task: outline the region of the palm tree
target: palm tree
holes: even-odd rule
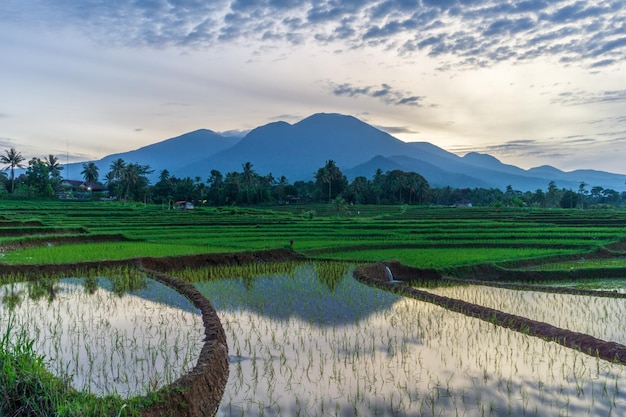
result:
[[[126,167],[126,164],[124,160],[120,158],[117,159],[111,163],[109,168],[111,173],[112,173],[112,178],[116,181],[120,181],[124,175],[124,171]]]
[[[47,158],[44,158],[44,162],[45,164],[48,168],[49,173],[52,179],[59,179],[60,177],[60,173],[64,168],[60,166],[59,160],[58,159],[55,155],[51,154],[49,154]]]
[[[409,192],[409,204],[413,203],[412,202],[411,198],[414,194],[416,196],[417,204],[421,204],[429,190],[429,185],[425,178],[419,174],[414,172],[409,172],[406,176],[405,180],[406,186]]]
[[[124,197],[127,198],[131,197],[136,199],[142,195],[146,196],[146,191],[149,181],[147,175],[153,172],[148,165],[142,165],[135,163],[126,164],[122,174],[121,181],[125,186]]]
[[[252,169],[253,164],[249,162],[246,162],[246,163],[242,165],[243,170],[242,175],[242,181],[246,188],[246,191],[247,203],[250,204],[249,191],[249,189],[254,179],[255,175],[255,173]]]
[[[332,200],[332,182],[343,177],[341,171],[333,160],[327,160],[325,166],[319,169],[315,178],[322,183],[328,184],[328,201],[331,202]]]
[[[367,178],[363,176],[357,176],[353,181],[351,185],[353,190],[355,194],[355,204],[359,204],[361,202],[360,201],[359,197],[362,192],[366,190],[369,184]]]
[[[583,181],[579,184],[579,191],[578,191],[580,199],[581,205],[581,210],[585,209],[584,208],[584,203],[586,191],[585,188],[588,184]]]
[[[83,171],[81,172],[81,176],[82,174],[85,181],[85,182],[90,183],[95,183],[98,181],[99,175],[99,169],[97,165],[93,162],[90,162],[88,163],[83,164]]]
[[[0,162],[7,165],[1,169],[5,170],[10,169],[11,175],[10,177],[11,181],[11,194],[14,190],[14,169],[23,167],[22,162],[26,160],[21,154],[21,153],[16,151],[15,148],[10,148],[10,150],[6,150],[6,155],[0,155]]]
[[[209,193],[213,196],[215,205],[221,205],[221,194],[223,182],[223,177],[222,173],[218,170],[213,169],[210,173],[212,175],[206,180],[209,185]]]

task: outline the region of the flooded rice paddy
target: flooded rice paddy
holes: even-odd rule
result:
[[[288,271],[267,273],[251,277],[208,278],[194,281],[197,289],[214,304],[228,338],[230,373],[218,416],[618,416],[626,406],[626,367],[420,301],[372,288],[357,282],[345,264],[302,263]],[[145,278],[145,285],[125,293],[116,292],[114,283],[108,279],[67,278],[57,281],[53,291],[38,291],[29,283],[10,284],[0,289],[0,331],[10,317],[35,340],[37,351],[45,355],[51,371],[69,381],[75,388],[100,394],[117,393],[130,396],[143,393],[167,384],[195,365],[202,344],[203,328],[199,312],[182,296],[155,281]],[[441,294],[539,320],[554,319],[556,325],[621,342],[624,300],[557,295],[472,286],[439,289]]]
[[[541,416],[549,415],[610,416],[626,405],[626,371],[624,367],[548,342],[415,300],[402,297],[362,285],[347,272],[337,280],[320,279],[313,265],[302,265],[290,274],[261,276],[251,280],[240,279],[214,280],[196,284],[199,290],[214,303],[227,334],[231,358],[230,377],[218,414],[222,416],[277,416],[281,415],[322,416]]]
[[[455,285],[442,287],[424,289],[427,291],[439,295],[465,301],[541,322],[547,323],[557,327],[592,336],[602,340],[626,344],[626,300],[622,298],[598,297],[579,295],[514,290],[478,285]]]
[[[101,395],[118,394],[125,397],[143,394],[172,382],[195,365],[202,345],[203,327],[200,314],[187,299],[164,285],[147,278],[141,288],[124,294],[114,290],[114,283],[107,278],[68,278],[55,281],[48,291],[40,292],[37,283],[15,283],[0,287],[0,331],[5,331],[9,318],[13,320],[13,331],[23,331],[34,343],[35,351],[45,356],[49,371],[67,381],[73,388]]]

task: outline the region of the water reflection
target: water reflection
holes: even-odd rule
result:
[[[332,291],[317,279],[314,268],[309,265],[297,269],[293,275],[262,276],[252,281],[248,291],[240,280],[203,282],[196,285],[216,306],[227,334],[231,359],[230,375],[218,416],[278,416],[282,415],[339,416],[375,415],[384,416],[532,416],[557,415],[596,416],[617,415],[617,411],[626,406],[626,390],[620,390],[626,383],[626,368],[569,349],[412,299],[403,298],[363,286],[346,273]]]
[[[286,320],[293,317],[318,326],[331,326],[341,324],[353,324],[379,311],[387,310],[402,297],[361,285],[352,279],[345,279],[351,273],[343,267],[339,276],[330,272],[333,268],[312,264],[303,264],[284,274],[264,275],[255,277],[214,280],[194,284],[211,301],[216,309],[230,311],[248,311],[275,319]]]
[[[50,371],[63,378],[75,388],[99,394],[116,393],[123,396],[142,394],[171,382],[195,365],[202,345],[203,326],[200,314],[186,298],[160,283],[143,277],[141,285],[126,286],[134,291],[122,295],[114,279],[102,278],[66,278],[54,282],[9,284],[0,290],[10,297],[3,297],[0,306],[0,331],[5,331],[10,313],[15,319],[15,325],[35,341],[34,349],[45,356]],[[27,292],[29,297],[20,297],[19,303],[10,298]]]
[[[477,304],[515,315],[529,318],[536,321],[548,323],[554,326],[593,336],[602,340],[626,344],[626,323],[623,319],[626,315],[626,301],[621,298],[597,297],[582,295],[551,293],[536,291],[524,291],[477,285],[456,285],[423,289],[432,293]]]

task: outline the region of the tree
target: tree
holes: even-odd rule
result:
[[[241,179],[246,191],[246,199],[248,204],[250,204],[250,193],[249,195],[250,188],[254,181],[256,176],[256,174],[252,168],[253,164],[249,162],[242,165],[243,172],[242,173]]]
[[[361,202],[360,197],[363,192],[366,191],[369,185],[369,182],[366,177],[362,176],[356,176],[350,186],[355,195],[355,204],[359,204]]]
[[[580,199],[580,205],[581,203],[580,209],[583,210],[584,208],[584,201],[586,193],[586,189],[585,188],[588,184],[583,181],[579,184],[579,189],[578,191]]]
[[[578,196],[574,191],[570,190],[565,190],[567,191],[564,191],[560,201],[560,204],[561,208],[574,208],[577,206]]]
[[[114,180],[116,181],[120,181],[124,175],[124,171],[126,167],[126,164],[124,160],[120,158],[118,158],[111,163],[109,167],[110,171],[112,174]]]
[[[26,176],[25,183],[28,187],[30,193],[34,194],[34,196],[50,196],[54,194],[54,190],[53,189],[49,171],[48,164],[38,158],[34,157],[29,162],[26,171]]]
[[[8,190],[9,186],[9,180],[7,175],[6,172],[2,171],[0,171],[0,189]]]
[[[206,185],[205,184],[200,176],[195,176],[194,180],[195,184],[195,188],[198,193],[198,201],[200,204],[204,204],[204,193],[206,189]]]
[[[223,192],[223,202],[227,204],[237,204],[241,200],[240,197],[242,178],[241,179],[242,174],[233,171],[226,174],[224,181]]]
[[[213,204],[219,206],[222,202],[223,174],[218,170],[214,169],[210,171],[211,176],[206,180],[209,185],[209,197],[213,202]]]
[[[124,191],[124,197],[139,201],[143,200],[148,194],[149,181],[147,175],[151,174],[154,170],[151,170],[149,165],[142,165],[134,163],[131,163],[126,165],[122,175],[122,183]]]
[[[10,148],[10,150],[6,150],[4,155],[0,155],[0,163],[7,165],[1,169],[5,170],[10,169],[10,174],[11,188],[10,192],[13,193],[14,189],[15,182],[14,169],[23,167],[22,163],[25,159],[21,154],[21,153],[16,151],[15,148]]]
[[[600,186],[595,186],[591,188],[590,193],[590,198],[594,204],[599,204],[601,203],[601,199],[604,188]]]
[[[554,181],[550,181],[548,185],[548,187],[547,198],[549,207],[551,208],[555,207],[556,203],[558,199],[558,189]]]
[[[175,182],[175,187],[174,196],[175,200],[180,201],[192,201],[195,193],[196,188],[193,180],[189,177],[185,177],[180,179]]]
[[[396,169],[387,173],[385,177],[385,185],[384,189],[391,191],[392,195],[391,196],[392,199],[397,199],[398,203],[403,203],[402,192],[405,187],[405,174],[402,170]],[[395,193],[398,193],[396,198]]]
[[[58,159],[54,154],[49,154],[47,158],[44,159],[44,162],[48,168],[49,174],[52,179],[60,179],[61,176],[60,173],[64,168],[60,164]]]
[[[409,193],[409,199],[408,203],[411,204],[413,195],[415,196],[416,202],[420,206],[428,197],[430,191],[430,187],[426,179],[421,175],[414,172],[410,172],[406,175],[406,179],[405,183]]]
[[[325,166],[319,169],[315,177],[317,181],[321,184],[328,184],[328,202],[332,202],[332,186],[334,182],[339,180],[343,178],[343,174],[339,168],[333,160],[327,160]]]
[[[159,203],[170,203],[173,198],[174,194],[174,187],[173,180],[168,170],[166,168],[160,172],[158,181],[152,188],[152,195],[154,200]]]
[[[381,196],[383,192],[386,176],[383,172],[379,167],[375,172],[372,181],[372,190],[376,197],[376,204],[380,204]]]
[[[99,178],[99,169],[97,165],[93,162],[92,162],[82,164],[83,168],[81,173],[86,183],[96,183]]]

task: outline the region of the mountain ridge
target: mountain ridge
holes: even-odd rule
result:
[[[434,187],[451,186],[457,188],[495,188],[504,189],[508,186],[521,191],[533,191],[547,188],[551,180],[560,188],[578,189],[580,183],[625,191],[626,175],[584,169],[566,172],[548,165],[525,169],[503,163],[491,155],[474,152],[459,156],[428,142],[405,142],[352,116],[335,113],[316,113],[293,124],[282,121],[269,123],[253,129],[240,139],[227,137],[206,129],[201,129],[131,151],[109,155],[95,162],[102,174],[108,172],[110,163],[115,159],[122,158],[128,163],[149,164],[154,171],[153,181],[164,168],[177,177],[208,178],[213,168],[225,174],[234,171],[241,172],[243,163],[250,162],[256,172],[262,175],[286,176],[289,181],[313,180],[316,172],[328,160],[333,160],[350,180],[359,175],[371,178],[378,167],[376,163],[392,168],[418,172]]]

